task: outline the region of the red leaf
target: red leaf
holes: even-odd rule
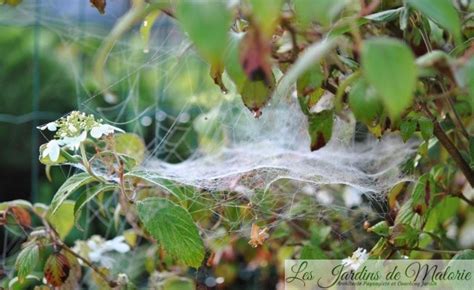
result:
[[[59,287],[65,282],[69,275],[70,269],[70,265],[69,261],[67,257],[61,253],[53,253],[48,259],[44,267],[44,275],[46,279],[49,284],[55,287]]]
[[[10,211],[15,218],[19,225],[20,225],[23,227],[31,227],[31,222],[32,224],[30,213],[25,209],[21,207],[14,206],[9,208]]]
[[[263,37],[259,30],[251,27],[245,35],[241,43],[240,52],[240,62],[245,73],[250,81],[264,81],[267,86],[271,86],[272,75],[270,59],[271,51],[271,43]]]

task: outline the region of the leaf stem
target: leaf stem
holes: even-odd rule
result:
[[[104,183],[108,183],[106,182],[108,181],[103,178],[96,175],[93,171],[91,167],[88,159],[86,153],[84,142],[81,142],[80,145],[80,151],[82,159],[82,162],[87,172],[87,173],[100,182]]]

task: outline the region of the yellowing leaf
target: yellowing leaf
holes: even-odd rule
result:
[[[50,211],[47,216],[47,219],[53,227],[58,233],[63,240],[69,233],[72,229],[74,225],[74,211],[75,201],[67,200],[58,207],[57,211],[53,215]]]
[[[39,260],[39,248],[38,244],[35,243],[27,245],[25,248],[24,247],[18,255],[16,260],[15,267],[18,271],[17,275],[20,283],[24,283],[23,282],[29,273],[30,274],[37,264]]]

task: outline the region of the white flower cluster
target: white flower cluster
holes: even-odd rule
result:
[[[355,252],[353,252],[352,256],[342,260],[342,265],[347,266],[353,270],[355,271],[368,259],[369,255],[366,250],[362,248],[358,248]]]
[[[73,111],[68,115],[57,120],[38,127],[41,130],[48,130],[52,132],[56,132],[55,139],[49,140],[41,154],[42,159],[48,157],[52,162],[56,162],[59,158],[61,149],[77,150],[82,142],[86,140],[89,133],[92,138],[98,139],[104,136],[112,134],[116,131],[120,132],[124,132],[124,131],[116,127],[106,124],[102,124],[102,120],[95,120],[94,115],[87,115],[81,112]]]
[[[98,235],[93,235],[89,240],[85,241],[76,241],[74,246],[72,250],[77,253],[88,258],[91,262],[98,263],[105,267],[111,267],[113,264],[113,259],[105,254],[112,252],[117,252],[123,254],[130,251],[130,247],[125,241],[125,236],[118,236],[111,240],[106,240]]]

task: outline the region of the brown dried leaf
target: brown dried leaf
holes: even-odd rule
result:
[[[261,245],[263,245],[264,242],[269,236],[267,232],[269,230],[266,227],[262,229],[256,224],[252,224],[251,233],[251,237],[249,242],[249,246],[250,245],[255,248]]]
[[[90,2],[100,13],[101,14],[105,14],[106,0],[90,0]]]

